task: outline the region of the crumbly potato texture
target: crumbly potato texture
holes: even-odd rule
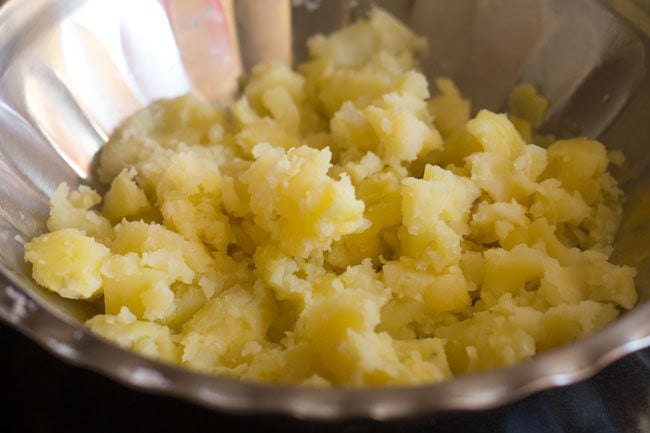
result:
[[[388,14],[375,8],[369,17],[330,35],[310,38],[308,60],[294,70],[276,62],[254,67],[237,101],[225,107],[190,95],[156,102],[124,122],[101,151],[98,176],[108,187],[103,198],[85,185],[73,190],[62,184],[52,196],[48,232],[24,247],[36,282],[64,297],[89,300],[102,297],[106,311],[86,322],[92,330],[128,349],[204,372],[252,380],[323,386],[369,386],[433,383],[459,375],[520,363],[539,353],[598,331],[636,303],[635,268],[610,263],[611,245],[621,218],[622,191],[608,171],[609,157],[603,144],[583,137],[559,141],[536,133],[549,103],[529,84],[519,86],[511,93],[509,114],[481,110],[472,117],[470,104],[450,79],[437,78],[433,97],[416,59],[427,43]]]

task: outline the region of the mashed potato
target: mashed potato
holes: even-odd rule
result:
[[[621,191],[608,171],[609,157],[602,143],[584,138],[555,141],[536,133],[548,104],[531,85],[518,86],[512,94],[508,115],[481,110],[472,118],[469,103],[449,79],[436,79],[437,95],[430,97],[427,80],[417,68],[416,55],[427,47],[424,41],[383,11],[375,9],[367,19],[332,34],[309,39],[309,60],[294,70],[276,62],[255,66],[238,101],[225,108],[190,95],[157,102],[125,121],[101,152],[99,176],[110,187],[103,198],[85,186],[73,191],[61,184],[52,197],[48,233],[25,245],[36,282],[68,299],[104,298],[105,312],[86,322],[93,331],[140,353],[209,373],[273,382],[350,386],[429,383],[527,360],[537,353],[596,332],[635,304],[634,269],[607,261],[621,216]]]

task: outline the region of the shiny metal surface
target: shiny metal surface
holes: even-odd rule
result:
[[[60,357],[100,372],[135,388],[182,397],[216,409],[244,412],[270,412],[314,419],[361,417],[388,419],[453,410],[489,409],[545,388],[571,383],[589,376],[625,354],[650,345],[650,151],[650,114],[649,39],[644,23],[650,22],[645,0],[461,0],[453,2],[442,0],[298,0],[67,0],[11,0],[0,10],[0,271],[0,317]],[[587,135],[601,138],[610,148],[624,150],[630,164],[619,173],[628,196],[626,215],[616,247],[615,258],[639,268],[637,284],[641,299],[636,308],[598,334],[515,367],[466,377],[433,386],[368,390],[311,389],[254,384],[224,378],[210,377],[151,361],[120,349],[89,333],[79,322],[94,313],[93,305],[66,301],[36,286],[23,260],[23,242],[44,230],[49,195],[60,181],[92,183],[93,157],[118,122],[153,100],[195,91],[209,98],[228,100],[236,91],[238,79],[246,68],[261,60],[299,61],[304,55],[304,42],[309,35],[333,30],[362,15],[377,2],[428,38],[431,49],[422,66],[429,76],[445,75],[453,78],[478,107],[501,109],[512,86],[521,81],[533,82],[551,99],[551,112],[545,128],[559,135]]]

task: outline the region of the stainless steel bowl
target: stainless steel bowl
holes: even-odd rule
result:
[[[360,417],[388,419],[446,411],[492,408],[542,389],[567,384],[588,377],[612,361],[650,343],[650,170],[650,78],[645,74],[649,64],[650,4],[647,0],[454,0],[356,0],[299,1],[279,0],[11,0],[0,10],[0,271],[0,317],[61,358],[100,372],[136,389],[177,396],[217,409],[238,412],[266,412],[313,419]],[[451,76],[477,106],[500,110],[512,85],[523,80],[538,85],[552,102],[546,129],[560,135],[586,135],[602,139],[609,147],[625,151],[629,166],[619,174],[628,196],[627,214],[616,245],[616,259],[638,267],[639,305],[598,334],[514,367],[461,378],[432,386],[364,390],[314,389],[246,383],[234,379],[210,377],[146,359],[120,349],[88,332],[80,322],[93,313],[91,305],[66,301],[36,286],[23,259],[23,243],[43,230],[48,210],[48,196],[59,182],[92,182],[93,156],[121,120],[153,100],[196,91],[208,97],[226,100],[234,94],[240,72],[258,61],[270,59],[297,60],[304,56],[304,42],[310,34],[330,31],[364,14],[373,2],[385,7],[428,38],[431,52],[422,62],[428,76]]]

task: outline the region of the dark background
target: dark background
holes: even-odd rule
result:
[[[307,423],[279,417],[238,416],[216,413],[176,399],[139,393],[89,371],[69,365],[51,356],[34,343],[0,322],[0,408],[0,432],[249,432],[501,432],[646,432],[650,432],[650,349],[635,353],[610,366],[590,380],[574,385],[540,393],[512,405],[492,411],[447,415],[443,418],[412,420],[398,423],[382,424],[357,421],[343,424],[327,424]]]

